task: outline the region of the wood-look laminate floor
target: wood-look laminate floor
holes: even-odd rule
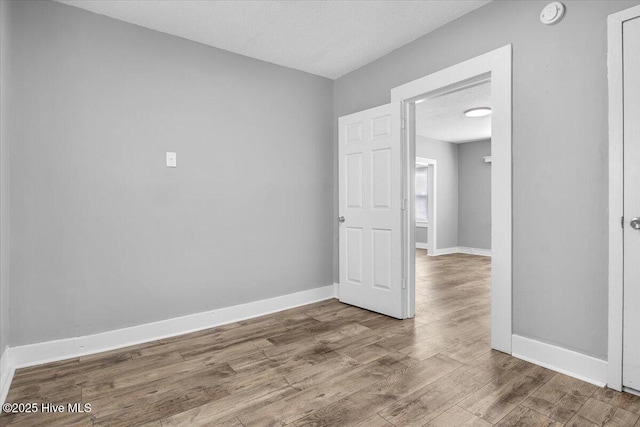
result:
[[[55,425],[154,426],[202,425],[221,426],[442,426],[640,426],[640,398],[600,388],[489,349],[489,296],[490,258],[468,255],[426,256],[425,251],[417,251],[417,317],[412,320],[399,321],[330,300],[247,321],[115,351],[17,370],[8,397],[7,402],[91,403],[92,412],[83,414],[38,414],[2,415],[0,425],[49,426]]]

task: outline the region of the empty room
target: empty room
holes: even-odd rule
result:
[[[79,0],[0,0],[0,426],[619,426],[640,427],[640,32],[640,1],[602,0],[337,1]]]

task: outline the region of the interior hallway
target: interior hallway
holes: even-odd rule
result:
[[[417,250],[417,314],[414,320],[400,321],[330,300],[251,320],[101,354],[17,370],[6,402],[91,403],[90,414],[25,414],[0,416],[0,425],[48,426],[57,425],[135,425],[164,426],[187,425],[243,426],[284,425],[309,426],[487,426],[491,425],[518,426],[600,425],[640,427],[640,397],[612,392],[489,349],[490,258],[463,254],[428,257],[425,250]]]

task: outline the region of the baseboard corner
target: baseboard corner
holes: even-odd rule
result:
[[[457,247],[449,247],[451,248],[446,248],[436,249],[433,254],[429,253],[428,255],[433,256],[439,256],[443,255],[454,254],[459,252],[459,248]]]
[[[491,251],[490,249],[486,249],[470,247],[464,247],[460,246],[462,247],[458,247],[458,252],[460,253],[491,257]]]
[[[437,256],[453,254],[461,253],[462,254],[468,254],[491,257],[491,250],[489,249],[474,248],[470,247],[457,246],[455,247],[443,248],[435,250],[435,253],[430,253],[427,255],[433,256]]]

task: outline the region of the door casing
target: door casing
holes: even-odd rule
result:
[[[437,247],[437,167],[437,161],[438,160],[420,157],[416,157],[416,164],[425,165],[429,167],[428,176],[428,224],[427,241],[428,253],[432,254],[436,253]]]
[[[640,6],[636,6],[608,16],[608,76],[609,96],[608,100],[609,122],[609,238],[608,247],[609,257],[608,274],[609,296],[609,311],[607,378],[607,387],[620,391],[623,390],[622,377],[623,359],[623,306],[624,302],[623,293],[624,285],[623,278],[624,272],[623,229],[621,225],[624,209],[624,171],[623,152],[624,148],[623,117],[623,25],[625,21],[640,17]]]
[[[403,134],[403,195],[409,205],[403,216],[403,264],[408,283],[403,295],[403,313],[406,318],[415,317],[415,205],[415,101],[448,92],[466,85],[473,85],[490,78],[492,98],[492,203],[492,274],[491,297],[491,347],[511,355],[512,329],[512,154],[512,48],[510,44],[392,89],[391,102],[402,102],[403,123],[405,128]]]

